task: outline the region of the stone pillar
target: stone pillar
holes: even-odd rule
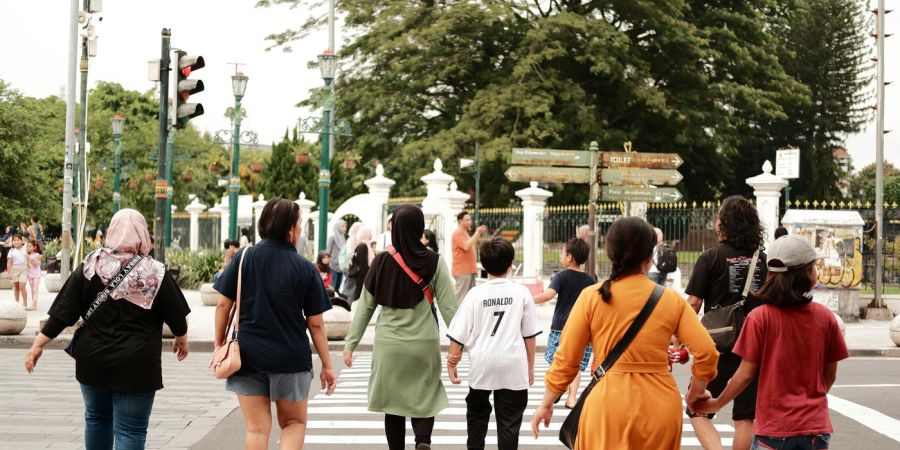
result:
[[[255,243],[259,243],[261,239],[259,232],[259,220],[261,213],[267,202],[264,197],[263,193],[260,193],[257,201],[252,204],[254,215]]]
[[[298,197],[299,198],[293,202],[300,207],[301,225],[301,234],[304,236],[312,236],[312,238],[306,240],[305,247],[305,252],[304,256],[314,261],[317,254],[316,238],[315,227],[316,220],[308,221],[309,218],[314,217],[311,212],[316,203],[307,199],[305,192],[301,192]],[[307,225],[312,222],[312,227]]]
[[[441,159],[435,159],[433,166],[433,172],[420,178],[421,181],[426,184],[427,193],[425,198],[422,203],[422,209],[426,216],[426,223],[429,215],[434,215],[442,213],[438,206],[444,193],[447,192],[449,184],[455,179],[442,171],[443,165]]]
[[[306,227],[304,222],[310,217],[312,209],[317,204],[307,199],[305,192],[301,192],[298,197],[299,198],[293,202],[299,206],[301,215],[301,220],[303,224],[304,232]]]
[[[189,234],[190,244],[190,250],[195,253],[199,248],[199,214],[206,210],[206,206],[200,203],[198,198],[194,196],[190,204],[185,207],[186,211],[190,214],[190,230]]]
[[[443,232],[437,237],[440,251],[448,263],[448,267],[452,267],[452,256],[451,239],[453,232],[458,228],[457,215],[464,209],[466,202],[470,199],[470,195],[459,191],[456,182],[452,181],[449,186],[449,190],[442,193],[436,205],[439,209],[440,213]]]
[[[220,204],[216,206],[218,207],[220,214],[220,244],[229,238],[229,218],[230,208],[229,203],[227,197],[223,197]]]
[[[762,166],[763,172],[762,174],[746,179],[746,183],[754,188],[754,195],[756,198],[756,207],[762,224],[764,228],[766,249],[774,239],[774,230],[778,227],[780,218],[779,209],[779,201],[781,194],[781,190],[788,184],[787,180],[778,177],[772,174],[772,165],[770,161],[766,160]]]
[[[523,217],[522,227],[523,253],[523,275],[531,277],[540,276],[543,265],[543,216],[548,198],[552,196],[552,192],[539,188],[538,182],[532,181],[530,187],[516,192],[516,196],[522,199]]]
[[[373,230],[373,239],[386,230],[385,216],[384,212],[389,198],[391,188],[396,182],[384,176],[384,168],[382,164],[376,165],[376,176],[365,181],[364,184],[368,187],[373,210],[377,210],[376,218],[376,222],[370,225]]]

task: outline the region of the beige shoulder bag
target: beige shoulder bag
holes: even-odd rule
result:
[[[240,349],[238,341],[239,323],[240,311],[243,261],[249,251],[248,247],[242,254],[239,262],[237,288],[235,304],[231,310],[229,317],[229,324],[226,328],[225,334],[227,342],[214,353],[211,365],[215,379],[221,379],[227,378],[236,373],[241,367],[241,362]],[[231,328],[231,336],[229,340],[228,336],[228,329]]]

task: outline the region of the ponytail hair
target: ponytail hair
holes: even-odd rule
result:
[[[608,230],[605,241],[606,254],[612,263],[612,269],[610,275],[602,284],[599,291],[604,302],[608,302],[612,299],[611,288],[612,283],[629,275],[640,273],[645,262],[650,258],[657,243],[657,237],[654,229],[646,220],[636,217],[629,217],[616,220]]]

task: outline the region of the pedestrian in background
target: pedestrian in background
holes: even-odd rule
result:
[[[341,251],[345,247],[346,243],[345,233],[347,232],[347,227],[346,222],[342,220],[338,220],[333,226],[331,236],[327,239],[326,251],[331,256],[329,264],[332,271],[333,287],[337,293],[340,291],[343,277],[338,259]]]
[[[350,260],[359,243],[357,239],[359,231],[363,226],[362,222],[357,221],[351,225],[347,234],[347,238],[337,257],[342,276],[342,288],[338,291],[344,294],[344,286],[347,282],[347,275],[349,270]]]
[[[415,436],[416,450],[429,450],[436,415],[450,404],[441,381],[441,354],[437,308],[446,324],[450,324],[457,307],[453,294],[453,283],[443,258],[426,248],[420,240],[424,230],[424,216],[420,208],[406,204],[400,206],[393,214],[392,248],[375,256],[365,281],[363,290],[346,341],[343,357],[346,367],[352,367],[352,356],[378,306],[382,308],[376,322],[371,371],[368,386],[368,411],[385,414],[385,433],[390,450],[405,449],[406,417],[410,418]],[[397,260],[402,262],[420,281],[415,281]]]
[[[697,261],[685,292],[689,295],[688,302],[697,313],[702,306],[706,314],[713,308],[727,307],[745,301],[743,309],[747,314],[760,304],[753,296],[743,299],[743,290],[750,276],[749,292],[756,291],[766,278],[765,253],[760,250],[764,243],[763,230],[756,208],[750,201],[741,196],[730,196],[723,201],[716,216],[715,225],[719,244],[701,254]],[[757,399],[757,384],[754,380],[733,402],[732,415],[735,431],[733,446],[735,450],[750,450]],[[742,359],[729,350],[720,353],[716,378],[708,384],[708,388],[713,396],[719,396],[740,365]],[[713,416],[697,415],[687,410],[697,437],[705,450],[722,449],[721,438],[711,420]],[[755,253],[757,260],[754,273],[749,275]]]
[[[31,310],[36,310],[39,297],[39,287],[42,276],[41,267],[42,249],[40,243],[36,238],[28,243],[27,247],[28,257],[28,266],[27,275],[28,283],[31,289],[32,299]]]
[[[286,199],[274,198],[266,203],[259,217],[259,233],[262,240],[254,246],[241,249],[213,287],[221,294],[215,313],[215,351],[225,344],[229,315],[235,301],[240,301],[237,338],[240,342],[241,368],[226,380],[226,390],[236,393],[245,423],[245,449],[267,450],[272,421],[271,402],[275,403],[278,423],[281,428],[280,449],[302,449],[305,435],[309,389],[314,375],[308,330],[322,365],[321,386],[328,396],[333,393],[336,381],[328,349],[327,338],[322,314],[331,308],[321,278],[313,264],[296,252],[296,243],[301,234],[300,212],[298,204]],[[237,299],[237,286],[242,277],[241,299]]]
[[[333,297],[332,275],[331,270],[329,265],[330,261],[330,255],[325,251],[319,251],[316,262],[316,267],[322,280],[326,290],[331,290],[332,294],[328,296]]]
[[[16,303],[19,303],[20,296],[22,300],[22,306],[27,309],[27,251],[24,247],[23,238],[20,234],[12,236],[12,248],[8,251],[7,266],[7,270],[13,285],[13,293]]]
[[[585,399],[578,423],[577,441],[574,448],[579,450],[632,449],[680,449],[683,424],[681,408],[682,399],[674,378],[668,367],[667,347],[673,334],[685,342],[694,356],[692,371],[695,380],[686,396],[688,403],[709,396],[705,391],[706,380],[714,378],[718,355],[712,340],[689,305],[673,290],[661,287],[647,277],[656,238],[653,228],[642,218],[621,218],[612,224],[606,237],[606,253],[612,263],[611,274],[598,289],[585,289],[576,302],[563,330],[559,347],[545,377],[546,389],[540,406],[535,412],[532,421],[532,432],[537,438],[541,421],[547,428],[552,418],[554,403],[578,375],[585,346],[590,342],[597,355],[609,355],[618,342],[657,289],[661,291],[658,302],[630,345]],[[595,358],[592,367],[595,371],[600,362]]]
[[[654,249],[652,263],[648,273],[648,275],[653,281],[662,286],[665,286],[667,273],[663,273],[659,270],[658,265],[662,251],[665,245],[663,231],[658,228],[654,228],[657,239],[657,243]]]
[[[37,216],[31,216],[30,220],[31,222],[27,229],[29,236],[29,240],[36,240],[40,242],[41,246],[45,245],[44,244],[44,233],[42,227],[39,222]]]
[[[776,240],[781,237],[789,234],[786,228],[782,226],[780,226],[775,229],[774,234],[774,239],[777,239]]]
[[[564,270],[553,275],[548,289],[533,298],[536,304],[546,303],[555,297],[557,298],[544,357],[548,364],[552,364],[555,353],[558,348],[562,331],[573,307],[583,290],[595,284],[596,280],[582,270],[582,266],[588,258],[589,247],[581,238],[573,238],[568,241],[561,257],[561,264]],[[568,408],[574,407],[580,382],[580,377],[576,376],[568,388],[568,395],[564,405]],[[590,367],[592,352],[592,347],[588,344],[584,350],[579,369],[583,371]]]
[[[223,263],[219,270],[215,273],[212,281],[215,282],[221,275],[225,269],[230,264],[240,247],[239,241],[231,239],[226,239],[223,244],[224,249],[223,256]]]
[[[531,294],[527,288],[508,279],[515,252],[511,244],[503,238],[494,238],[480,246],[479,253],[482,264],[489,275],[487,282],[470,290],[461,304],[448,329],[447,336],[451,341],[448,353],[447,369],[451,383],[460,384],[457,368],[464,346],[468,351],[470,366],[468,377],[469,392],[466,398],[467,448],[471,450],[484,450],[492,408],[496,415],[497,443],[500,450],[517,450],[523,414],[528,402],[528,389],[534,382],[535,337],[542,332]],[[490,399],[493,394],[493,409]]]
[[[345,277],[343,292],[344,296],[347,300],[351,304],[359,298],[365,278],[374,255],[371,251],[370,245],[372,238],[372,232],[370,228],[366,226],[359,226],[353,242],[357,243],[354,249],[351,250],[350,259]],[[348,240],[348,246],[351,241]]]
[[[452,233],[452,272],[455,282],[455,296],[458,303],[462,301],[468,291],[475,286],[477,271],[477,241],[487,229],[486,225],[481,225],[476,228],[473,234],[469,237],[469,230],[472,226],[472,218],[470,214],[464,211],[457,214],[458,228]]]
[[[65,329],[84,317],[77,340],[70,346],[75,360],[75,377],[79,383],[85,406],[85,447],[89,450],[143,449],[156,391],[163,388],[160,356],[162,349],[162,325],[167,324],[176,337],[173,348],[177,360],[182,361],[189,353],[186,317],[190,310],[181,290],[162,264],[148,255],[151,248],[149,232],[142,214],[132,209],[122,209],[112,217],[105,246],[90,253],[66,281],[49,310],[49,318],[25,356],[25,371],[32,373],[42,353],[43,348]],[[127,275],[129,282],[122,282],[109,292],[105,302],[103,294],[114,279],[127,272],[129,267],[133,267]]]
[[[386,227],[386,231],[379,235],[376,241],[375,250],[375,254],[386,250],[392,243],[391,239],[391,235],[393,223],[393,216],[389,214],[387,221]]]
[[[424,245],[435,253],[439,253],[439,247],[437,242],[437,238],[435,234],[432,230],[426,229],[423,233],[421,241]]]
[[[817,283],[816,262],[817,254],[807,241],[797,236],[785,236],[774,241],[770,248],[766,281],[755,295],[762,304],[748,316],[732,353],[742,357],[741,365],[719,397],[696,403],[692,409],[710,412],[716,412],[733,399],[754,380],[758,378],[757,418],[753,427],[753,449],[811,450],[828,448],[833,429],[829,414],[827,395],[836,378],[838,361],[848,358],[849,354],[842,333],[833,313],[826,307],[813,301],[810,292]]]

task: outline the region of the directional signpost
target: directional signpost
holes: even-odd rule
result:
[[[524,182],[537,181],[543,183],[569,183],[586,184],[590,182],[590,172],[588,168],[566,167],[515,166],[511,166],[505,173],[506,177],[511,181],[516,182]]]
[[[672,153],[639,153],[638,152],[603,152],[601,155],[601,165],[605,167],[627,167],[657,169],[676,169],[682,165],[684,161],[678,154]]]
[[[522,148],[514,148],[512,154],[512,164],[532,164],[548,166],[582,167],[586,168],[590,166],[590,151],[572,150],[538,149]]]
[[[601,169],[601,182],[616,186],[629,185],[675,185],[683,179],[682,175],[676,170],[672,169],[652,169],[630,168],[605,168]]]
[[[681,192],[674,188],[652,188],[629,186],[603,186],[602,191],[602,197],[604,200],[619,201],[632,201],[653,202],[657,203],[666,202],[676,202],[682,198]]]

